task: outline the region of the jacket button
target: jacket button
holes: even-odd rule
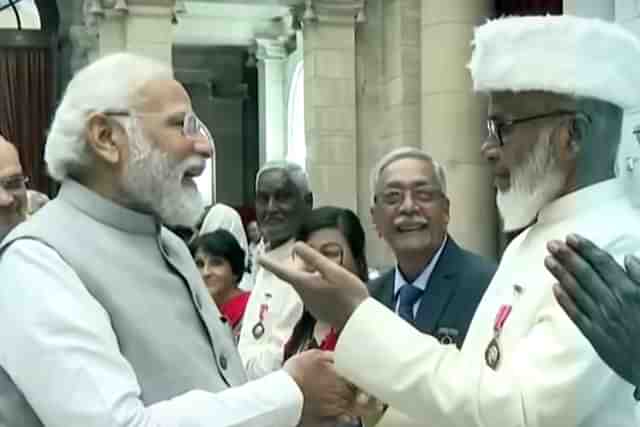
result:
[[[227,358],[223,355],[222,354],[219,358],[220,367],[224,370],[226,370],[228,365]]]

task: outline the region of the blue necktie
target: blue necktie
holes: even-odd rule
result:
[[[398,298],[399,302],[398,309],[398,315],[404,319],[408,322],[412,324],[414,323],[414,317],[413,308],[415,304],[419,299],[423,295],[424,291],[414,286],[409,284],[405,284],[400,288]]]

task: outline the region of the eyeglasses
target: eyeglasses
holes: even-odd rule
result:
[[[25,189],[26,185],[29,181],[29,178],[21,175],[16,175],[14,176],[0,178],[0,187],[6,191],[12,193],[18,192]]]
[[[510,120],[504,120],[496,118],[491,118],[487,119],[487,127],[489,136],[495,138],[498,142],[500,147],[504,146],[503,131],[507,128],[528,122],[547,118],[558,117],[566,115],[578,115],[590,122],[589,115],[575,111],[561,110],[548,113]]]
[[[376,200],[380,200],[385,206],[392,207],[400,206],[404,202],[407,193],[411,193],[411,199],[418,204],[427,205],[432,203],[437,200],[441,199],[444,195],[440,189],[436,189],[429,187],[417,187],[408,189],[394,188],[388,189],[376,194]]]
[[[214,140],[212,135],[205,124],[198,118],[194,112],[190,111],[185,114],[183,119],[182,130],[183,135],[188,138],[206,138],[209,144],[212,148],[212,153],[215,146]],[[120,111],[114,110],[108,110],[101,112],[106,115],[130,117],[132,116],[159,115],[162,113],[144,113],[125,110]]]

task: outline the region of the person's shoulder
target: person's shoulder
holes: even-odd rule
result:
[[[483,277],[487,277],[491,279],[496,271],[498,266],[497,262],[489,258],[471,251],[456,244],[458,253],[457,255],[460,259],[459,263],[464,264],[464,268],[462,271]]]
[[[388,281],[393,279],[395,268],[391,268],[384,272],[374,279],[370,280],[366,284],[370,294],[373,296],[380,292],[385,285]]]

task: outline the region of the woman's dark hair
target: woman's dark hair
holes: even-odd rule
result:
[[[368,279],[368,267],[366,259],[364,230],[357,215],[352,210],[331,206],[315,208],[304,220],[296,236],[296,240],[307,241],[312,233],[325,228],[337,228],[344,236],[352,251],[358,277],[366,283]],[[312,337],[316,321],[306,309],[301,319],[295,326],[290,339],[285,346],[284,355],[286,360],[298,352],[305,342]]]
[[[197,250],[202,250],[206,255],[224,258],[229,262],[233,274],[237,276],[237,283],[241,281],[245,268],[245,252],[241,247],[237,240],[229,231],[222,229],[218,229],[212,232],[204,234],[195,239],[190,246],[191,254],[195,257]]]
[[[365,233],[359,219],[355,213],[348,209],[331,206],[326,206],[314,209],[304,220],[296,236],[296,240],[307,241],[312,233],[325,228],[336,228],[341,231],[350,247],[356,264],[357,275],[362,280],[366,282],[368,279],[368,267],[366,259],[365,238]]]

